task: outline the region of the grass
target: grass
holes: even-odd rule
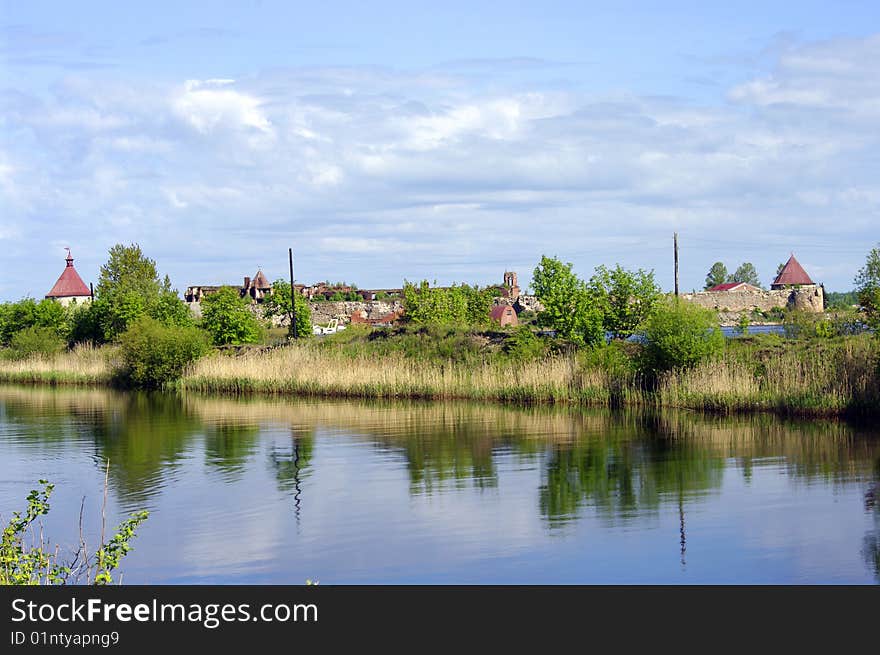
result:
[[[460,399],[516,403],[678,407],[724,413],[767,412],[797,416],[877,415],[880,411],[880,383],[876,364],[880,358],[880,342],[867,334],[826,339],[783,339],[771,334],[729,340],[722,355],[690,369],[665,373],[649,387],[636,370],[639,344],[618,344],[595,351],[569,351],[548,347],[541,356],[517,358],[505,354],[503,335],[487,333],[479,335],[453,330],[368,332],[351,328],[331,338],[305,340],[276,348],[219,349],[190,367],[180,385],[186,391],[212,393],[391,399]],[[110,384],[116,350],[83,347],[51,358],[35,358],[19,361],[0,361],[0,382],[67,384]]]
[[[105,385],[110,383],[112,375],[112,361],[116,355],[116,348],[110,347],[98,348],[90,345],[82,344],[70,350],[51,356],[35,355],[19,360],[0,358],[0,382],[9,382],[29,384],[48,384]]]

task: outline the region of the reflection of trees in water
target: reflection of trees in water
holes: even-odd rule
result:
[[[604,518],[626,520],[648,511],[657,511],[663,501],[674,502],[720,487],[725,465],[724,459],[719,454],[699,447],[690,440],[674,436],[662,418],[654,416],[642,416],[638,430],[621,432],[612,416],[609,420],[608,436],[604,438],[587,437],[568,444],[555,445],[548,453],[545,478],[540,490],[541,513],[554,525],[574,518],[582,506],[589,503]],[[683,551],[685,538],[682,524],[681,537]]]
[[[206,460],[209,465],[218,469],[228,481],[238,480],[244,470],[246,463],[256,450],[260,434],[260,426],[255,424],[239,423],[223,420],[205,426],[205,450]]]
[[[366,438],[378,448],[399,453],[405,460],[414,494],[470,485],[490,489],[499,483],[499,453],[543,462],[542,484],[538,493],[541,512],[551,523],[574,517],[584,504],[594,505],[605,518],[624,518],[682,500],[682,516],[690,498],[719,487],[726,461],[734,458],[746,478],[761,465],[783,466],[796,479],[820,478],[834,482],[859,480],[867,467],[880,453],[876,430],[834,421],[785,421],[771,416],[711,417],[689,412],[652,413],[534,407],[520,408],[462,403],[401,403],[279,400],[126,394],[90,389],[61,390],[0,387],[0,409],[6,422],[30,424],[22,433],[35,444],[51,448],[65,440],[88,438],[95,444],[96,461],[111,458],[111,475],[122,496],[141,499],[174,467],[199,434],[203,434],[207,464],[234,479],[252,462],[264,424],[292,429],[290,446],[273,442],[268,457],[279,487],[302,500],[300,485],[310,467],[316,426],[347,430],[355,438]]]

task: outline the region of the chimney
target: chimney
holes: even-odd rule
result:
[[[251,285],[251,279],[249,276],[245,276],[244,279],[244,287],[245,289],[249,289]]]

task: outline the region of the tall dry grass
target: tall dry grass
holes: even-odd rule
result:
[[[97,347],[87,344],[80,344],[72,349],[50,357],[42,356],[33,356],[19,360],[0,359],[0,381],[7,382],[34,384],[106,384],[110,382],[113,368],[112,361],[116,354],[116,349],[111,347]]]
[[[298,344],[267,351],[241,354],[237,356],[217,353],[198,362],[183,380],[184,389],[197,391],[250,392],[351,397],[392,398],[477,399],[538,402],[571,402],[592,398],[599,400],[606,394],[602,371],[581,371],[573,357],[558,356],[539,361],[518,362],[500,359],[476,364],[464,363],[425,361],[392,354],[380,358],[364,356],[349,357],[317,349],[308,344]]]
[[[655,399],[659,405],[724,411],[728,412],[758,410],[797,415],[832,415],[848,413],[877,414],[880,410],[880,381],[878,377],[878,350],[876,341],[867,335],[828,343],[820,341],[809,342],[797,348],[782,348],[764,352],[754,349],[739,350],[729,349],[723,357],[702,364],[690,370],[672,372],[661,378]]]

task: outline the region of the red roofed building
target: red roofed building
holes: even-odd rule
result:
[[[731,292],[754,291],[761,291],[761,289],[747,283],[741,282],[732,282],[717,285],[708,289],[709,292]]]
[[[91,300],[91,292],[73,266],[73,259],[69,248],[67,248],[68,254],[66,258],[66,266],[56,283],[45,297],[58,301],[62,306],[66,306],[73,302],[81,303]]]
[[[490,317],[492,321],[498,323],[501,327],[518,325],[518,317],[514,308],[508,305],[494,305],[490,312]]]
[[[815,284],[792,254],[784,266],[771,285],[771,289],[776,290],[788,288],[794,286],[814,285]]]

